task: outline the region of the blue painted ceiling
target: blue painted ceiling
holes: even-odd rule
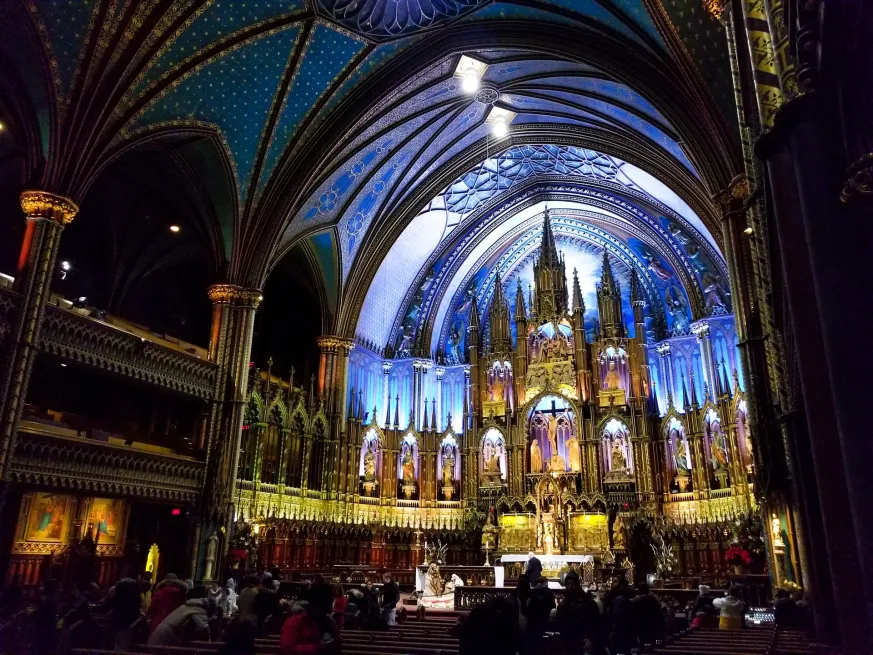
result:
[[[451,29],[452,25],[521,20],[574,25],[583,40],[588,33],[645,48],[667,61],[665,42],[641,0],[355,0],[181,0],[171,3],[34,0],[30,18],[35,21],[49,62],[50,87],[55,89],[59,117],[75,88],[88,89],[87,82],[114,75],[125,80],[94,132],[107,157],[141,135],[174,125],[212,126],[225,146],[235,187],[222,195],[236,200],[219,208],[227,259],[238,245],[246,217],[255,213],[284,158],[290,158],[352,90],[434,30]],[[341,287],[375,217],[395,209],[431,174],[490,133],[484,121],[491,104],[465,95],[452,75],[457,58],[450,57],[406,81],[352,126],[324,172],[311,181],[309,197],[294,216],[289,216],[280,253],[301,238],[337,225],[336,284]],[[490,64],[482,84],[495,92],[497,105],[517,112],[513,127],[541,125],[599,129],[642,140],[695,174],[681,147],[674,127],[647,99],[601,70],[520,50],[493,49],[467,53]],[[34,105],[43,113],[48,99],[32,92]],[[208,187],[226,179],[223,174],[205,182]]]

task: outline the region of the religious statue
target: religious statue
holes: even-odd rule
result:
[[[535,437],[532,441],[530,448],[531,466],[531,472],[538,473],[542,472],[543,468],[543,463],[541,450],[538,443],[538,441]]]
[[[218,544],[219,539],[217,535],[214,531],[211,536],[207,540],[207,545],[205,561],[204,581],[211,581],[213,577]]]
[[[783,548],[785,544],[782,535],[782,529],[781,522],[777,515],[773,513],[771,521],[771,528],[774,548]]]
[[[558,421],[555,415],[553,414],[549,416],[547,423],[547,436],[550,444],[552,457],[554,458],[558,453],[557,441]]]
[[[486,473],[500,475],[500,467],[498,454],[495,448],[491,453],[490,458],[486,462]]]
[[[616,369],[614,360],[609,360],[609,367],[605,379],[605,390],[617,390],[621,388],[621,377]]]
[[[723,308],[727,306],[724,296],[724,292],[718,278],[711,273],[705,273],[702,278],[704,296],[707,308],[719,307]]]
[[[612,441],[611,452],[611,471],[626,470],[627,468],[627,460],[619,438]]]
[[[495,370],[493,379],[490,385],[490,401],[500,401],[504,400],[504,389],[505,385],[501,373]]]
[[[684,440],[678,436],[676,438],[676,453],[675,458],[677,470],[681,473],[687,473],[690,469],[688,461],[688,456],[687,447]]]
[[[719,443],[719,438],[714,434],[711,444],[711,450],[713,458],[713,461],[715,468],[726,468],[728,464],[725,451],[721,443]]]
[[[542,546],[545,555],[554,555],[555,529],[555,524],[551,521],[543,522],[543,527]]]
[[[427,582],[423,591],[424,596],[442,596],[444,589],[444,584],[439,567],[436,562],[432,562],[429,566],[426,574]]]
[[[620,515],[616,514],[612,529],[613,543],[613,549],[623,549],[626,547],[625,543],[624,524]]]
[[[402,471],[402,480],[405,485],[413,485],[415,477],[415,469],[411,451],[411,449],[407,449],[403,457],[401,465]]]
[[[370,482],[374,481],[376,476],[376,458],[372,451],[368,449],[364,457],[364,477],[365,481]]]
[[[442,475],[443,485],[447,487],[452,486],[453,482],[453,477],[455,462],[455,460],[450,451],[445,457],[443,463]]]
[[[571,436],[566,443],[570,470],[573,472],[581,472],[581,453],[578,441],[575,436]]]

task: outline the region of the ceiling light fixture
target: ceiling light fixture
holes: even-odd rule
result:
[[[750,235],[753,234],[753,229],[752,227],[748,227],[743,230],[743,231],[746,235]]]
[[[179,233],[181,229],[180,226],[176,225],[171,225],[169,228],[170,231],[174,233]]]
[[[5,130],[5,126],[4,123],[0,122],[0,132],[1,132]]]
[[[492,135],[498,139],[506,137],[509,133],[509,127],[516,114],[510,110],[498,106],[494,106],[489,113],[485,123],[491,126]]]
[[[482,78],[488,66],[486,63],[473,58],[466,55],[462,55],[459,60],[454,73],[454,77],[461,80],[461,88],[466,94],[473,95],[479,90]]]
[[[69,261],[63,260],[60,265],[62,270],[64,271],[68,271],[71,269],[71,265]]]

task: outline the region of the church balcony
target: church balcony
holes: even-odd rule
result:
[[[46,307],[46,314],[41,333],[40,349],[42,353],[143,384],[151,385],[191,397],[208,400],[212,398],[217,370],[216,365],[208,359],[205,349],[192,345],[169,336],[156,334],[146,328],[89,308],[80,308],[54,294]],[[19,302],[19,295],[10,289],[0,286],[0,339],[6,337]]]
[[[193,504],[198,500],[204,473],[204,463],[194,458],[174,453],[169,449],[144,443],[112,439],[102,441],[87,437],[73,429],[24,420],[19,426],[19,439],[12,455],[7,480],[23,484],[35,484],[76,491],[84,491],[119,495],[150,500]]]
[[[359,496],[357,501],[361,504],[378,506],[380,503],[380,498],[377,497]]]

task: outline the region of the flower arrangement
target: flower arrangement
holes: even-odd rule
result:
[[[738,545],[733,545],[725,552],[725,561],[729,564],[735,566],[749,566],[752,561],[749,551]]]
[[[233,548],[228,554],[228,559],[233,562],[237,562],[246,561],[248,554],[246,550],[241,548]]]

